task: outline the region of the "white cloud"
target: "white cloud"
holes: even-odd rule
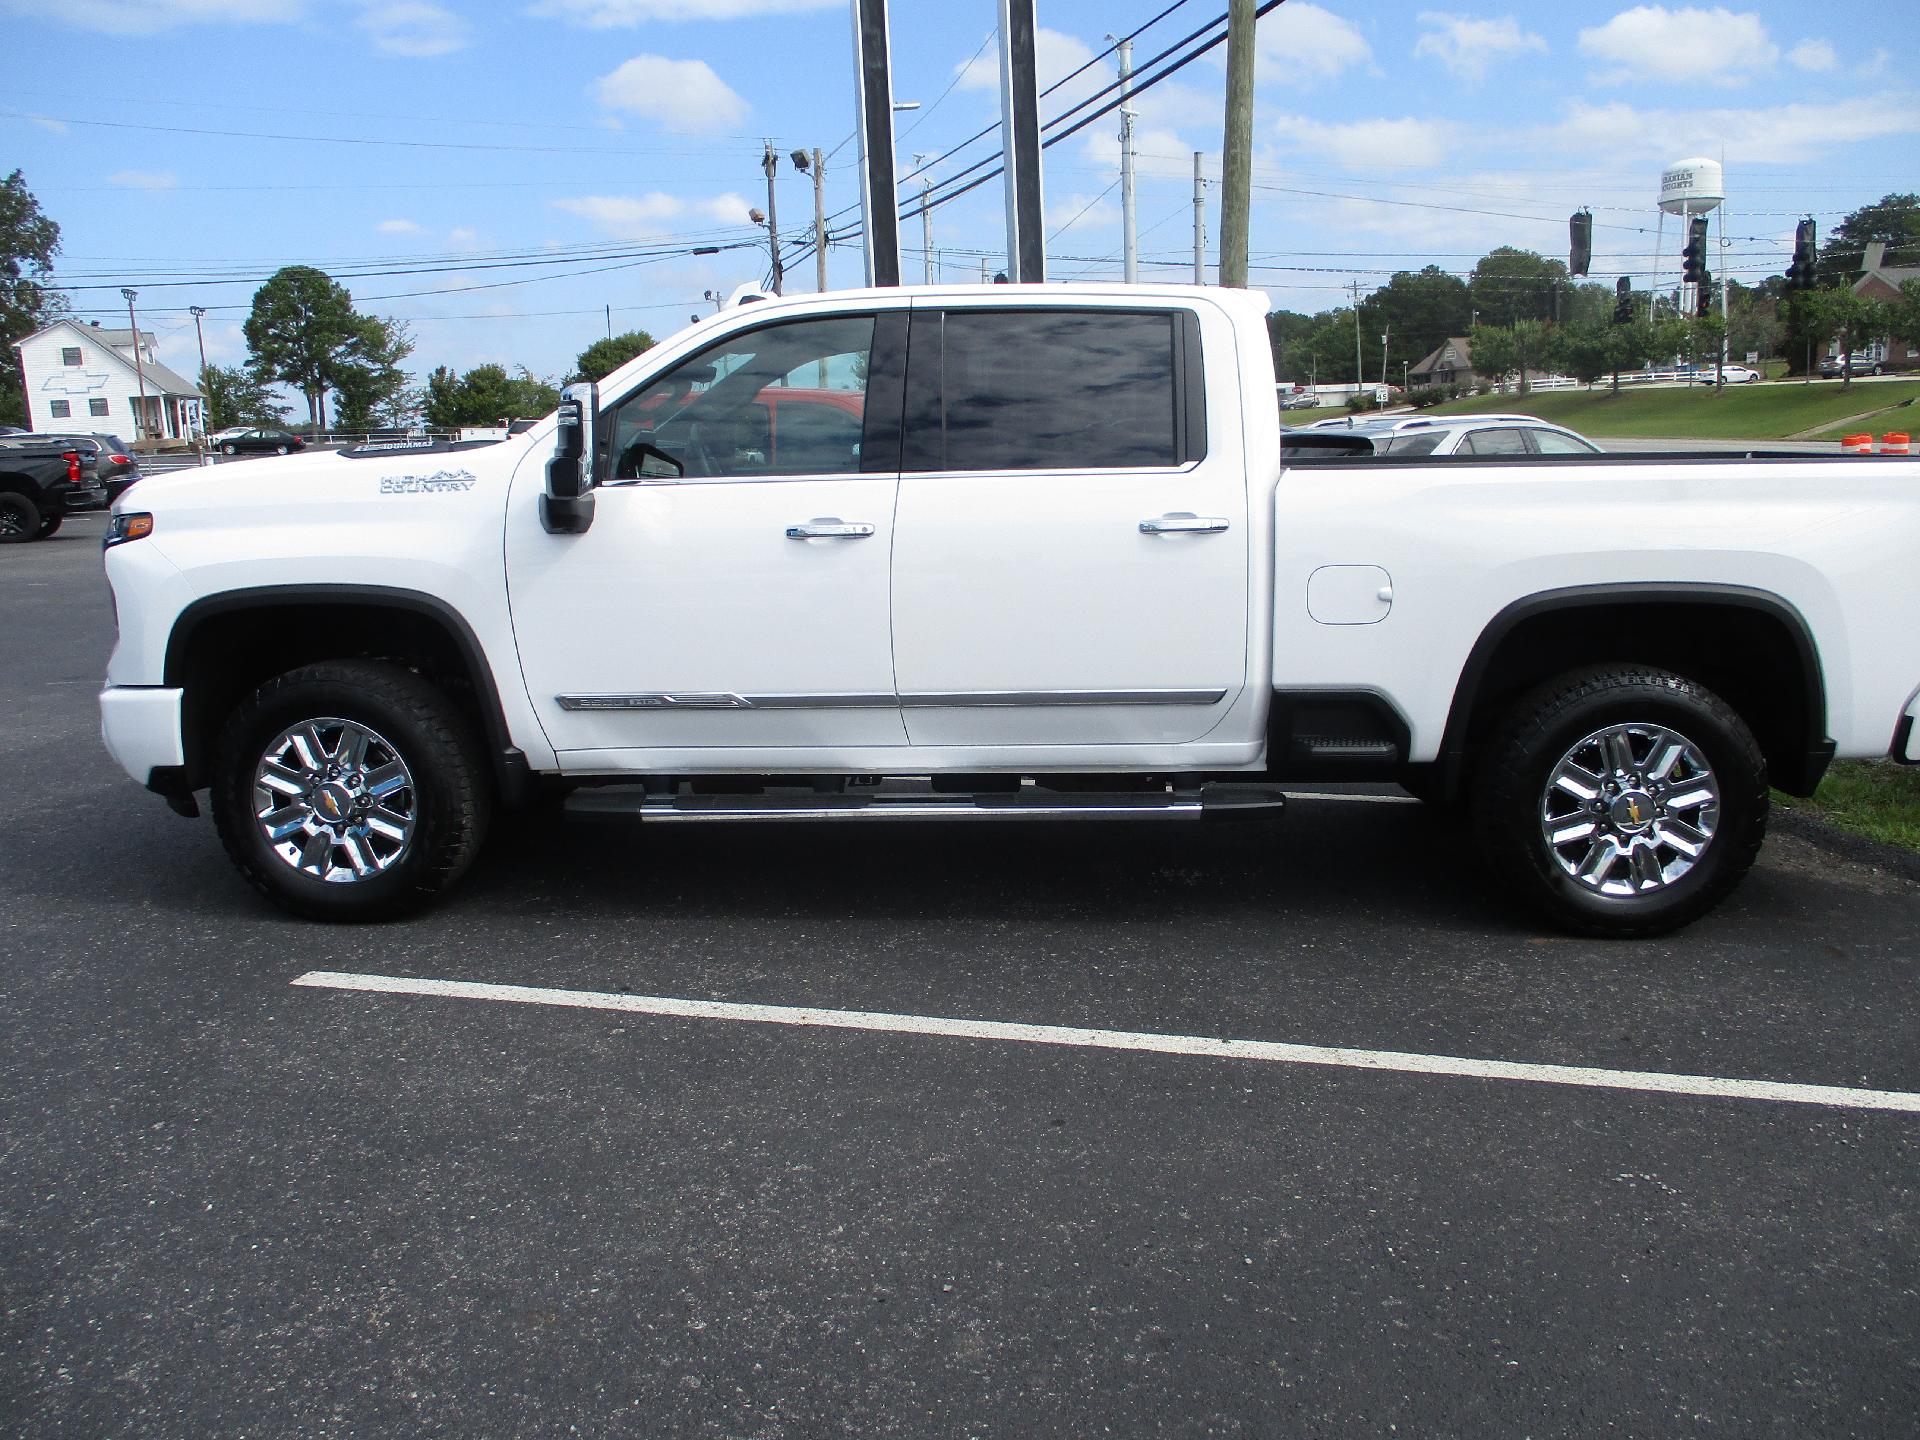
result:
[[[1462,80],[1477,84],[1485,79],[1489,63],[1532,52],[1544,53],[1548,47],[1542,36],[1522,30],[1515,18],[1479,19],[1425,11],[1418,17],[1425,30],[1412,51],[1416,57],[1431,56]]]
[[[25,116],[31,124],[56,134],[65,135],[71,133],[71,126],[65,122],[51,117],[29,114]]]
[[[468,227],[457,227],[448,233],[448,242],[458,248],[472,249],[477,247],[480,239],[477,231]]]
[[[462,49],[471,43],[469,27],[462,18],[441,6],[421,0],[399,0],[399,4],[376,1],[368,5],[356,25],[371,36],[375,51],[380,54],[405,58],[432,58]]]
[[[653,55],[642,55],[632,58],[598,81],[595,88],[600,103],[607,108],[654,119],[670,130],[683,133],[713,133],[741,126],[751,111],[746,101],[725,84],[706,62],[698,60],[675,60]]]
[[[109,185],[129,189],[151,191],[162,191],[177,188],[179,184],[179,177],[171,171],[146,171],[129,169],[116,172],[107,176],[106,181]]]
[[[1091,195],[1075,193],[1046,206],[1045,225],[1049,243],[1068,234],[1081,233],[1116,224],[1120,217],[1118,207],[1104,196],[1098,199]]]
[[[287,23],[302,18],[306,11],[304,0],[67,0],[51,8],[34,0],[0,0],[0,11],[62,22],[79,28],[119,35],[146,35],[188,24],[223,23]]]
[[[783,14],[793,14],[830,8],[844,9],[843,0],[543,0],[529,12],[542,18],[556,18],[592,29],[631,28],[653,21],[728,20]]]
[[[1370,63],[1373,51],[1361,31],[1348,20],[1306,0],[1291,0],[1259,21],[1256,36],[1256,82],[1300,84],[1332,80],[1353,66]],[[1223,57],[1225,51],[1215,50],[1215,57]]]
[[[1831,42],[1820,39],[1810,39],[1796,46],[1787,53],[1787,59],[1798,68],[1812,72],[1827,72],[1838,68],[1838,56]]]
[[[1541,151],[1567,160],[1632,158],[1657,164],[1692,151],[1718,156],[1723,146],[1728,164],[1807,164],[1827,158],[1835,148],[1846,144],[1920,134],[1920,105],[1910,96],[1880,95],[1764,107],[1697,110],[1638,109],[1621,101],[1603,105],[1578,100],[1569,106],[1563,120],[1528,137]]]
[[[1580,30],[1579,45],[1583,52],[1609,66],[1595,77],[1603,84],[1639,80],[1738,85],[1774,68],[1781,54],[1758,14],[1693,8],[1671,10],[1659,5],[1642,5],[1619,13],[1603,25]]]
[[[379,233],[398,235],[412,235],[424,233],[424,227],[411,220],[402,218],[395,218],[379,222],[375,228]]]
[[[588,220],[600,229],[620,239],[636,241],[656,240],[675,233],[675,222],[693,219],[734,227],[747,225],[750,202],[734,192],[690,201],[659,191],[639,196],[586,196],[555,199],[553,207]]]
[[[1446,122],[1407,118],[1377,118],[1347,123],[1325,123],[1298,116],[1281,116],[1273,125],[1284,146],[1318,157],[1331,158],[1346,166],[1435,166],[1447,159],[1453,146],[1453,131]]]

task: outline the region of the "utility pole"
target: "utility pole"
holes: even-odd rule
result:
[[[128,303],[132,349],[139,391],[139,411],[136,417],[136,440],[147,438],[147,409],[143,367],[140,344],[140,336],[135,315],[134,303],[137,296],[137,290],[123,287],[121,293]]]
[[[825,231],[824,190],[824,163],[821,150],[817,146],[810,152],[814,194],[817,289],[823,293],[828,289],[827,270],[827,239]]]
[[[1364,374],[1362,354],[1362,341],[1359,306],[1359,281],[1353,281],[1351,287],[1353,292],[1356,353],[1356,397],[1364,385]]]
[[[1228,44],[1220,239],[1220,285],[1245,289],[1248,279],[1254,52],[1255,0],[1228,0]]]
[[[1381,334],[1382,354],[1382,362],[1381,383],[1384,388],[1387,381],[1388,353],[1388,347],[1390,328]]]
[[[989,258],[983,255],[980,260],[980,283],[984,285],[992,283],[991,268]]]
[[[1205,285],[1205,243],[1206,237],[1203,162],[1203,153],[1196,151],[1194,155],[1194,284]]]
[[[931,287],[935,282],[930,200],[932,185],[930,175],[922,173],[921,196],[922,200],[921,213],[923,240],[923,282]],[[922,153],[916,153],[913,158],[916,169],[920,168],[925,160],[931,157]]]
[[[775,295],[782,295],[784,278],[779,246],[775,190],[775,178],[777,167],[777,156],[770,138],[765,143],[763,166],[767,183],[768,206],[767,217],[771,263],[772,287]]]
[[[1135,112],[1131,103],[1132,77],[1131,40],[1109,36],[1116,43],[1122,104],[1120,110],[1121,178],[1121,200],[1123,216],[1123,279],[1128,284],[1138,283],[1138,271],[1134,139]]]

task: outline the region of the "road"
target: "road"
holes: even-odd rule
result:
[[[1920,1405],[1920,1116],[1858,1102],[1801,1104],[1449,1075],[1209,1053],[1218,1038],[1920,1093],[1920,885],[1779,835],[1735,899],[1689,932],[1656,943],[1599,944],[1532,930],[1484,893],[1455,816],[1381,798],[1301,799],[1272,827],[690,831],[586,826],[508,829],[452,903],[406,924],[327,928],[281,918],[236,880],[205,821],[183,822],[117,772],[97,746],[93,696],[112,633],[92,518],[47,542],[0,550],[0,880],[0,1035],[0,1413],[18,1436],[1592,1436],[1910,1436]],[[656,997],[738,1004],[709,1018],[292,985],[312,971],[556,988],[643,1007]],[[1194,1038],[1172,1054],[952,1033],[908,1033],[890,1016],[981,1020]],[[781,1006],[882,1012],[876,1029],[829,1028]]]

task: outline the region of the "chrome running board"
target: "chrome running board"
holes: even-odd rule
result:
[[[921,789],[906,793],[754,795],[663,795],[625,786],[584,789],[567,798],[566,812],[577,815],[633,817],[648,823],[738,823],[788,821],[997,821],[1194,820],[1276,814],[1285,803],[1278,787],[1232,784],[1208,784],[1187,790],[1101,793],[1057,793],[1030,786],[1018,792],[945,795]]]

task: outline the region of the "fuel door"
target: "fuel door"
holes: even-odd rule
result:
[[[1393,588],[1390,574],[1383,568],[1371,565],[1339,564],[1318,567],[1310,575],[1307,590],[1307,609],[1312,620],[1325,625],[1361,625],[1378,623],[1387,617],[1392,608]]]

